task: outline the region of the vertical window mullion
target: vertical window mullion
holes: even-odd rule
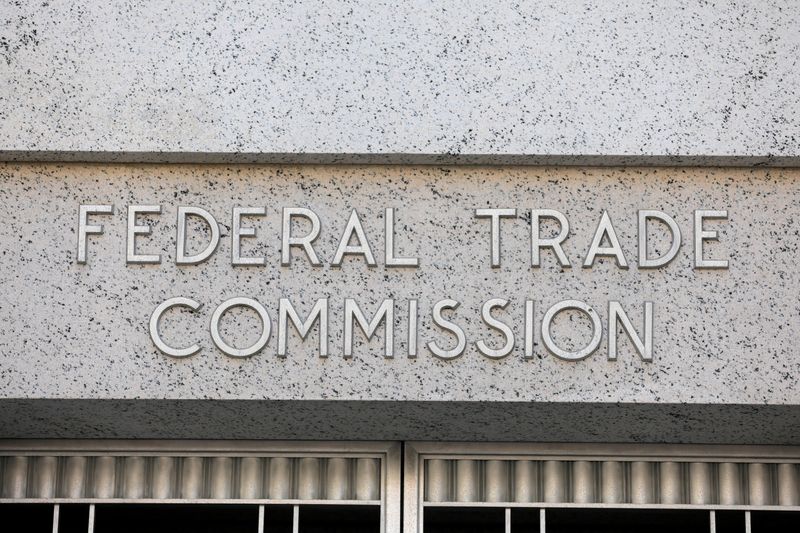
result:
[[[55,504],[53,507],[53,516],[52,533],[58,533],[59,527],[60,504]]]
[[[88,533],[94,533],[95,511],[95,504],[90,504],[89,508],[88,523],[88,527],[87,529]]]

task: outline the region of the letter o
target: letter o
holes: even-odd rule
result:
[[[181,297],[175,297],[166,300],[155,309],[152,314],[149,323],[149,332],[152,340],[156,347],[163,353],[169,356],[177,358],[188,357],[198,352],[201,348],[198,344],[194,344],[186,348],[174,348],[166,344],[161,338],[159,330],[159,325],[160,319],[164,312],[173,307],[182,306],[188,307],[193,311],[197,311],[201,306],[201,304],[189,298]]]
[[[244,297],[236,297],[227,300],[217,307],[212,316],[210,328],[213,342],[222,352],[231,357],[243,358],[252,356],[262,350],[267,343],[269,339],[271,331],[271,321],[266,309],[257,301],[253,299]],[[258,314],[262,323],[262,333],[259,339],[251,346],[243,349],[238,349],[226,343],[222,338],[219,332],[219,322],[223,314],[233,307],[247,307],[255,310]]]
[[[585,303],[577,300],[565,300],[555,304],[545,313],[542,324],[542,336],[545,346],[552,354],[561,359],[569,361],[576,361],[584,359],[593,353],[598,347],[600,343],[602,335],[602,326],[600,318],[596,311],[591,307]],[[553,340],[550,332],[550,328],[552,321],[557,314],[568,309],[573,309],[581,311],[588,315],[592,322],[593,336],[589,344],[581,350],[575,352],[571,352],[564,350],[557,346]]]

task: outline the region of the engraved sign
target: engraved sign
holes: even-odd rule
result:
[[[602,340],[603,327],[599,313],[586,302],[574,299],[561,300],[547,308],[540,323],[535,313],[536,301],[524,299],[524,358],[534,358],[535,332],[540,330],[542,343],[551,354],[565,361],[578,361],[593,354]],[[216,348],[229,357],[250,357],[264,349],[270,340],[272,319],[264,305],[252,297],[233,297],[219,304],[211,314],[210,335]],[[343,357],[353,357],[353,336],[356,323],[369,340],[380,326],[384,328],[384,358],[395,357],[394,337],[395,313],[398,306],[407,311],[408,342],[405,355],[410,358],[418,357],[419,304],[416,299],[401,303],[391,298],[383,299],[372,317],[367,317],[357,301],[344,295]],[[682,244],[681,230],[672,215],[653,209],[639,209],[635,217],[637,232],[636,267],[644,269],[664,268],[677,256]],[[207,209],[197,206],[177,206],[175,264],[199,265],[218,251],[221,238],[220,224]],[[280,220],[280,267],[291,268],[293,248],[301,250],[309,265],[320,268],[324,264],[314,247],[324,223],[309,207],[291,206],[276,210],[275,217]],[[570,233],[569,219],[562,211],[548,208],[529,209],[531,269],[542,269],[542,249],[551,250],[561,269],[573,266],[563,249]],[[643,302],[643,325],[638,332],[619,301],[609,300],[607,304],[608,360],[617,360],[617,341],[620,330],[629,338],[642,360],[653,361],[653,302]],[[315,324],[320,338],[318,355],[328,357],[329,297],[316,300],[309,315],[301,318],[290,298],[281,298],[278,308],[278,355],[285,358],[289,321],[304,340]],[[358,259],[365,268],[379,266],[357,209],[351,209],[329,267],[340,268],[346,256]],[[581,264],[584,269],[591,269],[599,258],[612,258],[618,268],[627,269],[631,266],[607,210],[603,210]],[[457,309],[461,304],[456,300],[446,298],[435,301],[429,313],[434,324],[456,340],[444,349],[438,339],[424,342],[432,356],[447,360],[462,356],[468,343],[463,328],[444,316],[444,312]],[[268,257],[241,256],[242,237],[256,239],[256,228],[242,226],[243,216],[264,218],[269,214],[264,206],[233,206],[231,210],[230,266],[266,266]],[[218,326],[224,313],[237,306],[255,311],[259,317],[261,334],[252,345],[239,349],[224,341]],[[504,339],[499,347],[491,347],[483,338],[474,342],[479,352],[489,358],[504,358],[512,353],[516,340],[511,326],[493,315],[493,310],[505,310],[511,301],[490,296],[481,306],[480,317],[488,327],[500,333]],[[707,220],[727,220],[728,210],[696,209],[693,213],[693,268],[728,268],[728,259],[707,259],[704,248],[706,241],[718,240],[718,231],[706,229]],[[564,349],[555,342],[551,333],[552,320],[560,313],[569,310],[581,312],[590,319],[592,332],[590,342],[579,349]],[[128,264],[161,264],[161,255],[137,253],[137,237],[151,235],[152,227],[138,223],[137,216],[144,213],[159,215],[164,211],[162,205],[127,205],[126,260]],[[149,318],[149,332],[154,345],[164,354],[174,357],[188,357],[201,351],[198,343],[174,348],[162,339],[159,327],[162,314],[180,305],[196,313],[203,304],[189,297],[177,296],[161,302]],[[500,268],[502,263],[501,222],[512,225],[520,216],[517,208],[476,208],[473,217],[490,221],[487,237],[490,268]],[[384,228],[383,268],[399,267],[420,269],[419,257],[396,257],[395,242],[411,230],[398,231],[395,225],[397,207],[384,208],[383,220],[373,221],[372,226]],[[88,222],[90,215],[113,215],[113,204],[83,204],[78,208],[77,263],[88,264],[88,236],[102,236],[105,232],[103,225]],[[189,215],[200,218],[208,230],[208,237],[199,252],[187,255],[187,227]],[[650,251],[648,223],[662,223],[669,231],[665,252],[654,258]],[[549,217],[557,222],[556,236],[542,237],[540,220]],[[295,218],[301,218],[310,223],[310,230],[299,236],[293,232]],[[423,227],[447,224],[444,213],[430,213],[436,217]],[[445,255],[448,242],[443,242],[434,251]],[[437,258],[432,255],[425,260],[436,263]],[[429,240],[441,242],[432,235]]]
[[[797,171],[745,169],[469,167],[100,165],[6,165],[0,175],[0,194],[5,205],[0,230],[2,393],[6,398],[305,399],[552,402],[791,403],[800,401],[800,363],[793,355],[800,342],[800,274],[798,270],[800,199]]]

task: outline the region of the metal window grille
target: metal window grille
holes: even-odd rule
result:
[[[731,521],[731,513],[740,512],[742,531],[754,531],[754,512],[759,520],[772,511],[766,521],[784,519],[800,527],[800,449],[791,447],[618,445],[547,445],[448,443],[410,443],[405,446],[405,495],[404,516],[407,533],[438,530],[432,525],[444,516],[457,521],[460,509],[467,515],[476,511],[472,523],[484,518],[490,523],[501,523],[506,533],[520,529],[513,527],[515,515],[522,518],[528,532],[533,527],[539,532],[572,531],[568,528],[548,528],[548,515],[559,520],[566,516],[576,519],[593,513],[622,520],[646,520],[648,511],[651,517],[683,516],[683,520],[700,510],[705,531],[717,532],[717,521]]]
[[[306,509],[309,516],[320,515],[315,509],[374,509],[379,515],[377,532],[399,533],[400,446],[394,443],[212,442],[119,441],[115,442],[11,441],[0,444],[0,504],[53,504],[53,532],[58,531],[62,506],[88,505],[87,527],[93,533],[96,514],[114,505],[235,505],[248,507],[258,512],[253,531],[264,532],[265,522],[289,507],[293,532],[301,531],[300,522]]]
[[[560,533],[590,529],[600,523],[620,531],[637,531],[728,532],[800,531],[800,447],[621,445],[446,443],[407,443],[402,467],[400,443],[189,441],[0,441],[0,521],[9,516],[40,525],[25,531],[127,531],[118,524],[140,524],[142,519],[208,525],[222,520],[227,531],[339,532],[438,533],[443,531]]]

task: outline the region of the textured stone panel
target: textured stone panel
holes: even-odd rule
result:
[[[796,165],[800,150],[799,11],[791,0],[699,3],[687,0],[636,2],[385,2],[334,0],[315,2],[181,2],[110,1],[3,2],[0,15],[0,158],[38,159],[307,162],[312,161],[437,162],[457,153],[463,162],[540,163],[616,163],[773,164]]]
[[[0,170],[0,282],[0,398],[420,401],[797,405],[800,401],[798,269],[800,174],[792,170],[385,167],[7,165]],[[538,321],[548,306],[569,297],[593,304],[603,320],[603,337],[597,352],[581,362],[559,361],[537,341],[533,359],[523,358],[524,299],[535,299]],[[229,358],[215,348],[207,331],[212,310],[232,296],[251,296],[264,304],[272,318],[272,336],[264,351],[248,359]],[[223,238],[215,256],[199,266],[175,265],[176,210],[180,204],[205,207],[221,222]],[[636,209],[659,209],[675,217],[684,235],[678,258],[662,269],[640,270],[636,257]],[[277,306],[285,296],[304,314],[316,298],[330,298],[330,357],[318,357],[316,330],[303,343],[292,330],[287,358],[276,357]],[[383,329],[368,343],[357,329],[353,359],[342,357],[342,313],[345,297],[354,298],[369,315],[383,298],[396,298],[395,358],[383,356]],[[290,266],[280,266],[280,207],[311,206],[322,219],[322,232],[316,247],[324,266],[314,268],[298,253]],[[541,269],[530,268],[530,208],[553,208],[565,213],[573,228],[564,248],[574,267],[562,270],[548,251]],[[654,361],[644,362],[624,335],[617,361],[608,361],[607,301],[619,300],[641,332],[643,301],[654,301]],[[152,310],[167,297],[191,296],[205,305],[198,313],[175,312],[163,318],[164,339],[178,346],[198,341],[203,351],[185,359],[172,359],[155,350],[146,326]],[[706,223],[720,232],[720,242],[708,244],[706,256],[729,259],[731,268],[720,270],[692,269],[692,210],[699,208],[728,210],[729,220]],[[437,360],[424,346],[430,340],[452,346],[452,338],[430,323],[431,306],[444,297],[462,302],[453,319],[465,329],[468,345],[463,357],[450,361]],[[125,265],[126,205],[162,204],[162,215],[140,220],[153,226],[153,235],[137,240],[140,253],[162,253],[161,265]],[[258,229],[256,239],[244,239],[245,254],[266,256],[264,267],[235,267],[230,264],[231,208],[235,206],[267,206],[267,217],[246,222]],[[348,258],[339,269],[329,265],[351,208],[358,209],[379,266],[368,268],[360,258]],[[579,267],[604,208],[610,214],[631,267],[625,271],[606,257],[588,269]],[[497,348],[503,338],[480,321],[480,305],[492,296],[509,299],[509,308],[495,314],[512,326],[517,338],[513,354],[497,361],[480,354],[473,343],[481,339]],[[84,203],[112,203],[117,213],[91,219],[105,225],[106,234],[89,238],[88,264],[76,263],[78,205]],[[421,267],[386,269],[383,260],[383,209],[398,209],[397,253],[419,257]],[[502,267],[489,267],[489,221],[473,217],[478,207],[518,208],[518,218],[502,222]],[[223,334],[240,347],[258,337],[258,324],[249,312],[232,312],[223,322]],[[420,351],[416,360],[406,357],[406,304],[411,297],[420,299]],[[581,317],[565,314],[553,330],[561,344],[581,346],[589,337]],[[190,247],[202,236],[192,232]]]

